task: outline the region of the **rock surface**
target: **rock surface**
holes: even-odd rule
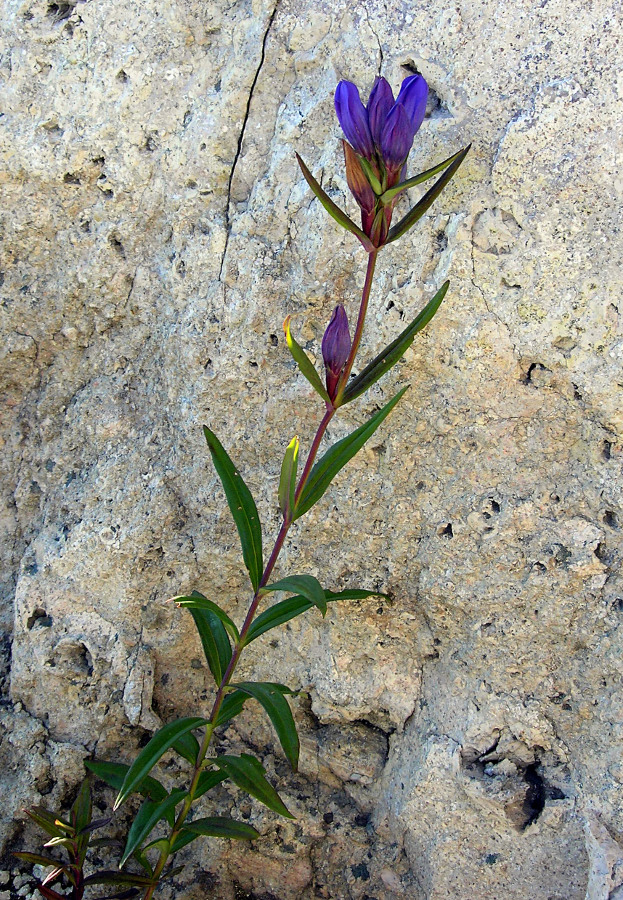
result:
[[[622,626],[623,420],[620,227],[623,81],[617,69],[621,25],[614,0],[459,4],[387,2],[132,0],[8,0],[0,28],[0,326],[2,330],[2,560],[5,704],[2,711],[3,842],[19,844],[25,804],[69,802],[86,755],[131,757],[140,738],[174,716],[204,711],[212,688],[190,618],[162,601],[183,590],[210,590],[240,620],[249,600],[235,533],[200,432],[207,421],[236,459],[259,505],[267,543],[278,527],[276,484],[284,447],[296,432],[307,442],[320,411],[285,349],[280,326],[286,314],[314,357],[336,300],[354,316],[365,261],[354,241],[327,219],[300,176],[293,153],[299,151],[333,197],[350,209],[331,94],[342,76],[369,88],[379,70],[395,85],[416,69],[429,80],[432,101],[410,165],[414,172],[474,142],[460,174],[412,234],[382,252],[363,353],[377,353],[448,276],[452,287],[440,313],[394,372],[339,418],[329,436],[340,438],[404,383],[414,385],[390,420],[294,532],[284,551],[280,571],[310,571],[331,586],[369,586],[392,594],[392,605],[372,599],[301,618],[249,648],[244,674],[284,681],[303,692],[294,703],[304,739],[301,772],[291,776],[267,722],[251,710],[224,734],[223,746],[258,752],[298,820],[284,823],[231,788],[217,794],[219,809],[243,814],[263,835],[250,849],[206,842],[183,851],[188,865],[170,892],[176,898],[414,898],[418,900],[615,900],[623,889]],[[24,897],[29,882],[6,864],[0,890]]]

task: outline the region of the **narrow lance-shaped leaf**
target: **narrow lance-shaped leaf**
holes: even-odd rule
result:
[[[241,541],[243,556],[254,590],[258,588],[263,570],[262,541],[261,527],[258,513],[253,497],[237,469],[214,433],[204,425],[204,433],[215,467],[223,485],[229,507],[235,522]]]
[[[274,811],[285,817],[293,818],[292,814],[286,808],[276,791],[265,777],[265,770],[259,761],[248,754],[243,754],[239,757],[229,755],[217,757],[211,761],[220,769],[240,788]]]
[[[249,699],[248,695],[237,690],[227,694],[222,703],[215,722],[215,727],[222,726],[235,717],[241,712],[245,703]]]
[[[322,496],[335,476],[359,450],[376,430],[398,402],[408,388],[408,385],[397,393],[383,408],[373,415],[369,421],[331,447],[314,466],[295,507],[294,520],[298,519],[314,505]]]
[[[298,437],[294,437],[287,447],[282,465],[278,493],[279,506],[284,517],[288,516],[294,506],[294,499],[298,464],[299,442]]]
[[[307,574],[288,576],[262,588],[262,594],[271,592],[282,591],[289,591],[293,593],[302,595],[320,609],[324,617],[327,608],[325,596],[325,592],[320,583],[315,577]]]
[[[42,895],[47,900],[65,900],[66,896],[65,894],[61,894],[57,892],[43,884],[38,884],[37,889]]]
[[[279,602],[263,612],[255,618],[246,636],[245,645],[249,643],[268,631],[315,607],[312,602],[301,596],[294,596]],[[328,603],[340,600],[354,600],[363,599],[373,596],[388,596],[379,592],[356,589],[351,589],[335,593],[330,591],[325,591],[325,598]]]
[[[313,176],[300,156],[296,154],[297,160],[301,169],[302,173],[310,187],[325,209],[342,227],[356,236],[369,253],[373,248],[372,243],[360,227],[356,225],[343,210],[342,210],[332,201]]]
[[[131,885],[147,887],[153,884],[153,880],[148,877],[126,872],[104,870],[93,874],[86,877],[83,885],[88,886],[94,884]]]
[[[68,824],[59,819],[43,807],[34,807],[30,809],[25,810],[28,816],[43,830],[48,834],[54,837],[64,837],[71,828]]]
[[[82,783],[80,789],[72,806],[70,812],[70,816],[72,824],[77,831],[83,830],[89,823],[91,819],[92,809],[90,786],[88,778],[85,778]]]
[[[210,611],[221,621],[226,630],[236,643],[239,639],[239,633],[237,627],[231,619],[217,604],[198,592],[193,592],[193,595],[181,595],[171,598],[171,601],[176,603],[180,607],[191,609],[201,609]]]
[[[200,637],[206,660],[216,684],[220,683],[231,658],[232,652],[230,642],[225,627],[220,619],[208,608],[190,608],[189,609]],[[202,595],[197,592],[193,592],[193,597],[204,599]]]
[[[445,169],[457,159],[466,150],[462,149],[440,163],[421,173],[408,179],[383,193],[380,200],[386,204],[403,191],[419,185]]]
[[[388,234],[387,243],[393,242],[407,232],[427,211],[434,201],[444,189],[456,172],[470,149],[471,144],[457,155],[454,161],[415,206],[394,226],[390,230]]]
[[[195,764],[200,750],[199,743],[192,732],[188,732],[176,740],[172,747],[177,753],[193,765]]]
[[[396,364],[413,342],[416,334],[424,328],[434,316],[445,296],[449,286],[449,281],[446,281],[424,308],[399,336],[391,343],[354,378],[347,385],[344,391],[342,399],[343,404],[350,402],[362,394]]]
[[[59,866],[58,860],[39,854],[23,851],[12,852],[11,855],[31,864],[42,866],[46,868],[50,866]],[[67,866],[63,866],[62,868],[67,868]]]
[[[251,825],[225,817],[207,817],[186,823],[186,829],[196,835],[203,835],[212,837],[250,840],[259,837],[259,833]]]
[[[267,682],[263,683],[243,682],[233,686],[248,694],[261,704],[271,721],[279,739],[285,754],[293,770],[297,771],[300,748],[299,740],[294,720],[288,703],[284,696],[285,693],[295,693],[283,685]]]
[[[114,805],[114,810],[118,809],[131,793],[136,790],[138,786],[166,751],[171,748],[178,738],[188,732],[208,724],[208,720],[198,717],[186,717],[168,724],[155,733],[149,742],[143,749],[129,769]]]
[[[204,794],[223,781],[227,779],[227,773],[220,771],[204,771],[200,774],[195,795],[195,800],[204,795]]]
[[[166,816],[168,812],[172,812],[176,806],[186,795],[185,790],[176,790],[158,804],[154,804],[150,801],[144,801],[133,821],[129,831],[123,855],[119,864],[121,868],[162,818]]]
[[[291,317],[287,316],[283,324],[284,331],[288,348],[300,371],[314,389],[322,398],[327,403],[331,402],[328,394],[316,369],[302,347],[298,343],[291,333],[290,325]]]
[[[119,792],[131,767],[125,764],[109,762],[98,762],[85,760],[84,765],[105,783]],[[151,776],[147,776],[134,788],[137,792],[157,802],[167,796],[167,791],[161,783]]]

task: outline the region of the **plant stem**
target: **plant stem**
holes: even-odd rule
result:
[[[343,370],[339,380],[335,402],[335,407],[339,406],[344,389],[347,385],[358,350],[362,336],[372,284],[373,278],[378,252],[378,248],[370,252],[368,256],[368,263],[357,323],[349,356]]]
[[[168,842],[169,852],[180,832],[193,804],[218,714],[228,687],[245,645],[245,640],[263,594],[262,589],[267,585],[282,548],[292,522],[284,518],[258,588],[254,595],[228,665],[219,685],[195,765],[189,791],[169,836]],[[341,375],[335,405],[328,405],[314,437],[306,462],[295,492],[295,503],[300,496],[310,475],[324,435],[339,405],[339,399],[349,378],[361,340],[371,289],[378,248],[369,253],[366,275],[356,328],[349,356]],[[151,900],[157,886],[157,882],[171,853],[163,850],[153,872],[154,882],[146,891],[143,900]]]

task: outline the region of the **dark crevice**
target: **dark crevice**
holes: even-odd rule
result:
[[[528,766],[524,773],[524,777],[528,785],[525,798],[523,811],[526,818],[521,830],[525,830],[538,819],[544,808],[545,804],[546,794],[544,782],[537,770],[537,766],[534,764]]]
[[[263,37],[260,58],[250,89],[242,124],[238,139],[237,146],[228,181],[225,215],[226,235],[224,248],[222,254],[218,281],[222,281],[223,270],[227,252],[231,227],[230,218],[231,193],[233,180],[238,161],[240,157],[246,128],[248,122],[253,95],[265,60],[267,41],[281,0],[277,0],[271,14]]]

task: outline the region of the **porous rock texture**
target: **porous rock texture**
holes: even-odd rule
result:
[[[192,588],[209,593],[240,621],[250,599],[236,534],[200,430],[207,422],[231,452],[258,502],[267,545],[279,526],[275,487],[285,445],[297,433],[306,447],[323,410],[284,347],[280,323],[290,313],[295,333],[318,362],[321,334],[338,300],[353,318],[365,268],[364,250],[325,215],[301,176],[293,153],[299,152],[333,198],[352,212],[331,98],[338,79],[349,78],[368,90],[378,72],[394,83],[418,70],[432,87],[428,112],[409,167],[418,172],[472,141],[464,167],[413,233],[381,252],[363,349],[368,358],[395,336],[448,276],[452,286],[439,314],[392,374],[341,413],[329,430],[333,441],[364,420],[402,385],[413,385],[399,406],[312,512],[291,533],[277,571],[315,573],[327,587],[366,586],[390,593],[392,602],[371,598],[303,616],[251,645],[242,668],[245,677],[283,681],[302,692],[293,702],[304,745],[299,774],[290,773],[269,724],[252,707],[219,737],[218,747],[257,752],[297,820],[281,820],[230,786],[216,789],[216,810],[246,817],[263,835],[251,846],[204,840],[182,851],[185,867],[163,898],[413,898],[417,900],[614,900],[623,896],[623,758],[621,526],[623,522],[620,176],[623,81],[617,67],[621,30],[616,0],[425,3],[336,0],[4,0],[0,60],[2,416],[2,556],[5,699],[2,711],[2,836],[5,847],[37,846],[38,836],[24,824],[23,805],[68,803],[81,777],[83,757],[129,759],[162,721],[208,710],[212,687],[190,616],[163,601]],[[4,873],[1,896],[26,896],[29,880]],[[163,775],[172,781],[183,764],[171,756]]]

